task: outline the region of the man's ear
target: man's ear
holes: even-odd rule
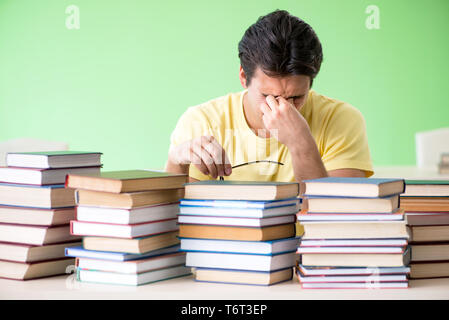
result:
[[[243,88],[247,89],[247,84],[246,86],[247,80],[246,75],[242,67],[243,66],[240,66],[239,71],[239,77],[241,84]]]

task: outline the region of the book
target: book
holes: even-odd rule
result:
[[[333,239],[313,240],[301,239],[300,246],[303,247],[367,247],[371,246],[382,247],[397,247],[406,246],[408,243],[407,239]]]
[[[405,189],[405,181],[402,179],[390,179],[347,177],[325,177],[325,178],[306,180],[303,181],[305,186],[305,196],[327,196],[350,197],[374,198],[390,196],[403,193]]]
[[[187,252],[186,259],[186,266],[198,268],[198,267],[220,269],[248,270],[255,271],[275,271],[295,266],[295,253],[293,252],[274,255],[239,254],[229,253],[199,252]]]
[[[393,213],[399,208],[400,200],[399,195],[383,198],[350,198],[328,197],[308,196],[303,200],[302,209],[312,213],[358,213],[362,212],[369,213]]]
[[[88,270],[77,268],[77,279],[82,282],[87,282],[122,285],[141,285],[179,277],[186,276],[191,274],[191,270],[182,265],[173,267],[155,270],[137,274],[125,274],[92,270]]]
[[[422,197],[428,196],[435,197],[449,197],[449,180],[405,180],[406,184],[406,191],[400,196],[409,197],[409,196]]]
[[[15,243],[37,245],[52,244],[80,239],[80,237],[69,234],[70,229],[69,225],[47,227],[45,226],[22,225],[14,224],[8,224],[0,223],[0,242],[10,242]]]
[[[71,173],[76,174],[92,174],[99,173],[101,168],[100,166],[96,167],[69,168],[47,169],[26,168],[10,167],[0,167],[0,181],[6,183],[23,184],[40,185],[63,184],[65,183],[66,175]]]
[[[179,237],[184,238],[216,239],[227,240],[256,241],[265,241],[293,237],[295,236],[295,224],[288,224],[264,227],[260,228],[256,227],[233,227],[223,226],[201,225],[197,225],[179,224]]]
[[[95,191],[117,193],[124,193],[144,191],[159,189],[173,189],[182,188],[184,183],[187,181],[187,175],[183,174],[175,174],[163,172],[144,170],[124,170],[120,171],[104,171],[96,175],[84,175],[68,174],[66,182],[66,186],[70,188],[79,189],[83,189]]]
[[[445,243],[432,243],[414,244],[416,243],[411,244],[411,262],[422,261],[436,261],[449,260],[449,242]]]
[[[76,211],[76,220],[80,221],[105,223],[120,224],[135,224],[167,219],[176,218],[179,212],[179,206],[177,202],[173,203],[167,203],[141,207],[137,207],[132,209],[108,208],[102,207],[77,206]]]
[[[131,239],[104,237],[96,237],[92,236],[88,237],[83,237],[83,248],[88,250],[99,251],[144,254],[151,251],[174,245],[179,244],[178,231],[168,232],[150,236]]]
[[[401,197],[401,207],[407,212],[411,211],[414,212],[449,212],[449,197]]]
[[[186,254],[182,252],[178,252],[176,253],[166,254],[134,260],[120,261],[112,261],[100,259],[86,258],[76,258],[76,266],[82,269],[86,269],[109,272],[115,272],[125,274],[137,274],[156,270],[185,264]]]
[[[302,199],[294,197],[286,199],[278,200],[255,201],[238,200],[221,200],[189,199],[180,199],[180,206],[186,208],[187,206],[192,207],[208,207],[244,209],[264,209],[295,205],[295,206],[299,206]]]
[[[303,220],[302,224],[304,227],[304,235],[301,239],[350,239],[389,238],[393,239],[400,238],[409,238],[408,230],[405,221],[331,221],[321,222],[311,221],[304,222]]]
[[[338,247],[335,246],[331,247],[307,247],[301,246],[297,248],[296,254],[319,254],[323,253],[327,254],[336,253],[349,254],[353,253],[358,254],[368,253],[377,254],[400,253],[404,253],[406,246],[389,247],[383,246],[375,247],[377,246],[367,247],[362,246],[352,247],[348,246]]]
[[[165,219],[167,220],[162,220],[136,224],[132,225],[124,225],[100,223],[86,222],[72,220],[70,226],[70,231],[72,235],[87,236],[116,237],[117,238],[134,238],[153,235],[178,230],[177,219]]]
[[[407,224],[410,226],[415,226],[415,225],[419,226],[430,225],[449,225],[449,212],[407,212],[406,215]]]
[[[185,251],[205,251],[212,252],[235,253],[259,254],[272,255],[282,253],[295,251],[297,247],[299,239],[291,237],[293,238],[287,238],[269,241],[246,241],[224,240],[199,239],[191,238],[180,238],[181,244],[180,250]]]
[[[167,254],[175,253],[179,252],[180,247],[179,244],[150,251],[143,254],[124,253],[118,252],[110,252],[100,251],[86,250],[81,246],[69,247],[65,249],[65,256],[69,257],[86,258],[105,260],[114,261],[125,261],[141,259]]]
[[[357,254],[353,253],[349,254],[341,253],[323,253],[317,254],[313,253],[301,254],[301,263],[305,266],[325,266],[348,267],[400,267],[407,266],[410,261],[410,250],[406,250],[404,253],[372,254],[367,253]]]
[[[396,212],[392,213],[382,213],[378,214],[364,213],[347,213],[343,214],[339,213],[311,213],[304,210],[298,212],[297,217],[298,221],[375,221],[379,220],[386,221],[399,221],[404,220],[404,210],[400,207]]]
[[[47,245],[29,245],[14,243],[0,242],[0,260],[4,260],[18,262],[24,262],[29,263],[33,262],[51,260],[65,257],[65,248],[74,246],[78,246],[82,243],[79,240],[67,242]]]
[[[449,277],[449,261],[439,261],[437,262],[411,262],[410,265],[411,270],[410,274],[410,278],[413,279],[437,278],[445,277]]]
[[[29,263],[20,262],[4,261],[0,260],[0,278],[12,279],[17,280],[27,280],[40,278],[63,274],[66,274],[69,267],[75,263],[75,259],[71,258],[63,258],[54,260],[37,262]]]
[[[399,282],[377,282],[347,283],[300,283],[302,289],[403,289],[408,288],[408,281],[403,281]]]
[[[293,268],[288,268],[271,272],[251,271],[233,270],[202,268],[196,268],[195,280],[199,282],[207,282],[222,283],[239,284],[262,285],[268,286],[282,282],[291,280],[293,275]]]
[[[109,207],[109,208],[130,209],[158,204],[178,202],[180,198],[182,198],[184,193],[184,189],[177,189],[155,190],[142,192],[122,193],[118,194],[107,192],[92,191],[88,190],[77,189],[75,194],[77,205],[84,206]]]
[[[255,181],[205,180],[185,184],[185,199],[204,199],[227,200],[273,200],[290,198],[299,196],[299,184],[294,182],[267,182]]]
[[[12,184],[0,183],[0,204],[6,206],[17,206],[41,208],[56,208],[71,207],[75,206],[75,195],[73,189],[64,188],[64,185],[35,186],[29,185]]]
[[[75,218],[75,208],[73,207],[57,209],[45,209],[28,207],[0,206],[0,223],[35,225],[48,226],[65,225]]]
[[[181,224],[191,224],[214,225],[231,226],[254,227],[262,227],[278,225],[292,223],[296,223],[296,215],[291,214],[289,215],[277,216],[273,217],[261,218],[252,218],[230,217],[217,217],[205,216],[183,215],[178,215],[178,222]]]
[[[11,152],[6,155],[6,162],[7,166],[37,168],[47,169],[48,168],[84,167],[99,166],[101,165],[101,157],[102,153],[98,152],[70,151],[48,151],[46,152]]]
[[[298,273],[298,280],[302,283],[358,283],[397,282],[404,282],[408,281],[406,274],[386,275],[375,274],[369,275],[345,275],[331,276],[327,275],[323,276],[307,276],[303,275],[299,270]]]
[[[362,267],[358,268],[356,267],[325,267],[305,266],[301,264],[297,263],[296,267],[300,273],[306,276],[332,276],[369,275],[373,275],[377,274],[381,275],[410,274],[410,267]]]
[[[411,234],[411,240],[414,242],[426,242],[445,241],[449,241],[449,225],[438,225],[434,226],[430,225],[428,226],[410,226]]]
[[[289,205],[277,207],[263,208],[243,208],[221,207],[208,207],[190,206],[180,205],[180,214],[183,215],[208,216],[223,217],[258,218],[264,218],[280,216],[292,214],[296,214],[299,209],[299,205],[293,204],[295,205]]]

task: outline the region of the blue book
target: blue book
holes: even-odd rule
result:
[[[183,207],[191,206],[196,207],[208,207],[229,208],[252,209],[262,209],[273,208],[291,205],[296,205],[301,203],[301,198],[292,197],[287,199],[278,200],[260,201],[232,200],[215,200],[193,199],[180,199],[180,206]]]
[[[403,179],[358,178],[334,177],[328,177],[324,178],[307,180],[304,181],[305,185],[304,195],[308,197],[313,196],[351,197],[372,198],[386,197],[403,193],[405,190],[405,180]]]

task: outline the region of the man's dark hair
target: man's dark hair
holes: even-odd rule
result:
[[[297,17],[290,15],[286,10],[277,10],[269,14],[261,17],[252,25],[247,29],[238,45],[240,63],[246,75],[247,86],[248,85],[257,67],[260,67],[263,72],[269,76],[305,75],[310,77],[312,86],[313,79],[319,72],[323,57],[321,44],[313,29],[305,22]]]

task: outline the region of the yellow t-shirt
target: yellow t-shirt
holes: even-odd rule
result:
[[[171,136],[171,142],[170,149],[186,141],[204,135],[212,135],[224,149],[230,161],[233,166],[256,160],[269,160],[283,163],[283,165],[262,162],[234,168],[230,176],[225,176],[224,180],[259,181],[295,181],[290,153],[286,146],[280,143],[273,137],[267,139],[258,137],[248,126],[243,109],[243,97],[247,90],[236,93],[232,93],[197,106],[188,108],[178,121],[176,127]],[[362,114],[355,108],[347,103],[326,97],[310,89],[306,104],[299,110],[309,125],[312,134],[319,150],[322,160],[327,171],[346,168],[358,169],[366,171],[368,177],[373,174],[364,118]],[[189,176],[199,180],[206,180],[212,178],[201,173],[194,165],[190,165]]]

